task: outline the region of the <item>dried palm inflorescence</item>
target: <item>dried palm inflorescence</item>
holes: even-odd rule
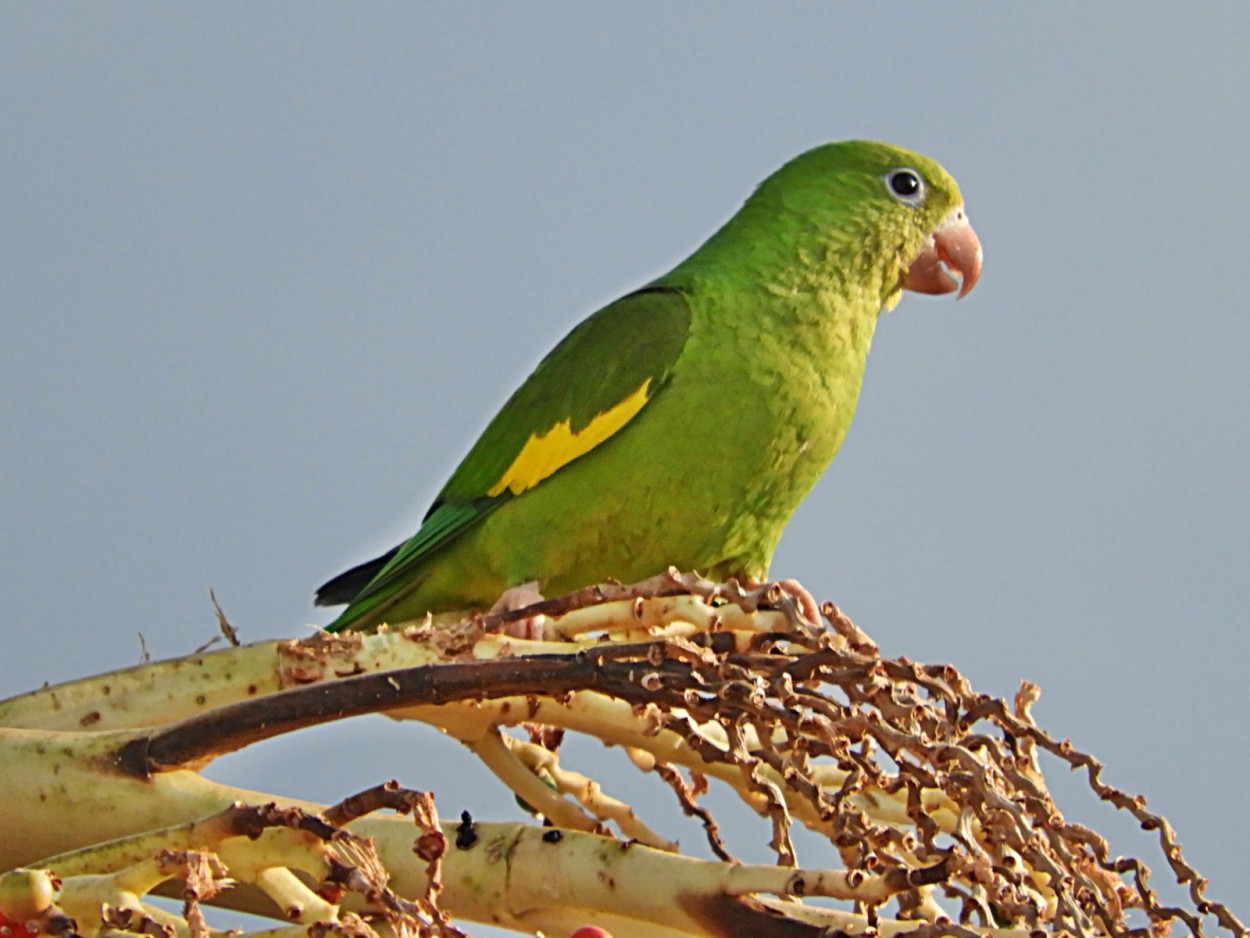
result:
[[[128,931],[205,933],[199,901],[280,912],[293,932],[458,934],[449,915],[559,935],[589,921],[617,935],[811,935],[848,933],[1145,935],[1179,924],[1197,936],[1213,925],[1241,936],[1245,929],[1227,908],[1204,897],[1205,883],[1184,860],[1167,821],[1100,780],[1101,764],[1038,728],[1028,712],[1038,690],[1025,684],[1012,704],[976,693],[954,668],[882,658],[874,644],[831,604],[821,625],[805,620],[803,596],[776,586],[749,591],[672,572],[639,585],[597,587],[513,613],[358,635],[256,645],[96,678],[0,704],[0,726],[48,735],[76,729],[83,776],[115,787],[113,797],[151,801],[152,830],[98,828],[60,856],[0,849],[0,862],[52,870],[0,876],[0,910],[47,931]],[[432,723],[460,739],[548,825],[437,822],[430,800],[391,785],[327,809],[280,799],[267,807],[188,770],[248,742],[328,719],[377,711]],[[572,731],[624,747],[635,764],[668,785],[686,813],[701,821],[714,860],[694,860],[593,780],[560,764],[561,742]],[[1188,904],[1164,905],[1151,889],[1143,861],[1114,857],[1099,834],[1064,819],[1044,785],[1042,752],[1086,773],[1092,790],[1154,832],[1173,878],[1187,890]],[[738,864],[703,797],[713,783],[727,786],[770,825],[775,866]],[[160,883],[186,883],[184,915],[157,914],[141,898]],[[540,615],[551,641],[527,641],[498,633],[507,620]],[[813,867],[801,865],[793,839],[796,824],[830,844]],[[378,808],[414,812],[418,826],[399,821]],[[189,668],[204,678],[180,697]],[[99,707],[102,682],[109,681],[109,706]]]

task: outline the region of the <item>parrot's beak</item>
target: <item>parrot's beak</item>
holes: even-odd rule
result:
[[[943,294],[959,290],[959,298],[965,296],[978,281],[982,265],[982,248],[961,207],[951,212],[928,238],[920,252],[912,261],[902,281],[904,289],[926,294]]]

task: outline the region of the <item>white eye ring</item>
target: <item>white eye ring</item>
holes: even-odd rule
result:
[[[889,171],[882,177],[890,194],[901,202],[912,207],[918,207],[924,203],[926,195],[926,189],[923,177],[919,172],[909,167],[902,167]]]

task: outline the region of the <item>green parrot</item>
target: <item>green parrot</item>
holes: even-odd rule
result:
[[[508,589],[531,583],[554,594],[610,579],[632,583],[672,567],[755,583],[765,580],[782,528],[838,451],[852,421],[877,318],[897,304],[904,289],[933,294],[970,291],[981,272],[981,246],[967,220],[957,184],[940,165],[921,155],[882,142],[852,141],[823,145],[799,155],[762,182],[733,217],[675,269],[591,315],[557,345],[505,404],[449,479],[411,539],[378,559],[356,566],[320,587],[318,605],[349,604],[330,631],[412,620],[429,612],[488,608]]]

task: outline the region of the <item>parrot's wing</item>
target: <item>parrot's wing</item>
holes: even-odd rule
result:
[[[583,321],[554,348],[500,410],[446,484],[413,537],[400,547],[330,628],[337,631],[397,596],[432,555],[502,504],[536,486],[625,427],[666,387],[689,334],[690,310],[685,294],[667,287],[648,287],[623,297]]]

